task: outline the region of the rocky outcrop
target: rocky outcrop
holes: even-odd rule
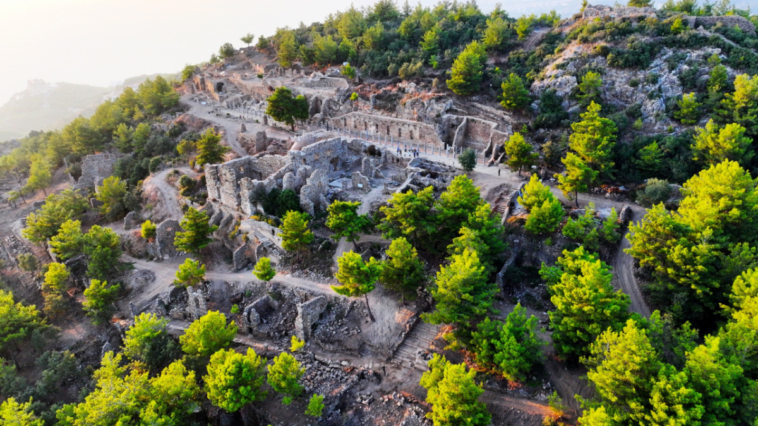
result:
[[[177,251],[174,245],[175,236],[177,232],[182,231],[178,221],[173,219],[169,219],[162,222],[157,226],[155,242],[157,251],[156,256],[162,258],[166,259],[177,255]]]

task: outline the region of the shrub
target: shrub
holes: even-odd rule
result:
[[[656,179],[653,178],[648,180],[646,185],[643,191],[637,193],[637,200],[641,205],[649,207],[667,201],[671,195],[672,189],[666,180]]]

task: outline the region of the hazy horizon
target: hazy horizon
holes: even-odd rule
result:
[[[191,0],[0,0],[0,57],[9,58],[0,83],[0,105],[4,104],[15,94],[25,89],[28,80],[40,79],[50,83],[71,83],[108,87],[137,75],[179,72],[184,65],[207,61],[222,43],[230,42],[236,47],[243,46],[239,38],[249,32],[255,35],[272,35],[277,27],[296,27],[301,21],[307,24],[323,20],[328,14],[347,9],[352,2],[357,8],[372,5],[376,0],[338,0],[326,2],[295,0],[273,2],[233,0],[218,0],[214,2]],[[577,12],[582,0],[547,0],[535,1],[518,0],[501,4],[514,18],[526,14],[547,12],[554,9],[564,17]],[[496,0],[478,1],[480,8],[486,13],[495,8]],[[591,4],[613,4],[615,0],[599,0]],[[436,4],[439,0],[421,0],[422,5]],[[735,4],[750,4],[748,0],[738,0]]]
[[[179,72],[184,65],[207,61],[222,43],[231,42],[236,48],[244,45],[239,39],[250,31],[255,35],[272,35],[277,27],[296,27],[301,21],[307,24],[323,20],[328,14],[347,9],[352,2],[357,8],[372,5],[376,0],[339,0],[322,2],[295,0],[274,2],[231,0],[204,1],[192,0],[0,0],[0,56],[10,58],[0,85],[0,105],[4,104],[15,94],[25,89],[28,80],[40,79],[50,83],[64,82],[97,86],[111,86],[131,77],[146,74]],[[547,12],[553,9],[578,11],[581,0],[545,0],[534,2],[502,2],[502,7],[512,15]],[[496,1],[478,1],[480,8],[486,12],[494,9]],[[421,0],[422,5],[437,4],[438,0]]]

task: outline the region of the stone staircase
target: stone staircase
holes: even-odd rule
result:
[[[414,367],[422,371],[427,371],[427,360],[431,358],[430,348],[433,341],[439,333],[440,327],[418,320],[418,322],[403,342],[398,348],[392,358],[390,362],[403,366],[407,366]]]

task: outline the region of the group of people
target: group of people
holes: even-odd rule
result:
[[[420,156],[420,153],[418,149],[410,148],[412,149],[406,148],[405,147],[403,151],[399,146],[397,149],[397,155],[400,156],[410,155],[415,158]]]

